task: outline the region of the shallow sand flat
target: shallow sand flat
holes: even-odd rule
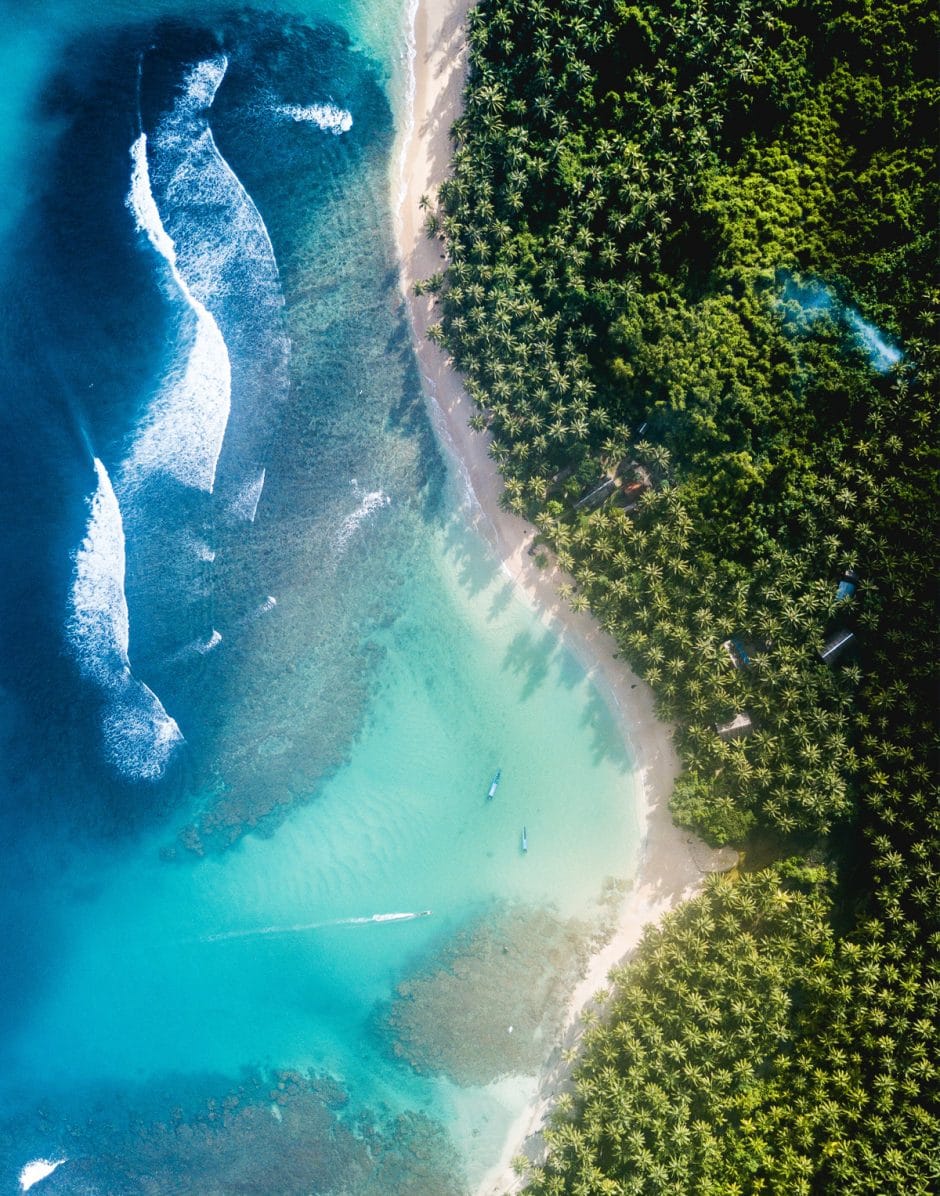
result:
[[[655,718],[652,692],[616,655],[616,643],[588,613],[576,613],[558,596],[557,585],[564,579],[556,569],[539,569],[527,552],[533,535],[531,524],[500,509],[501,478],[489,454],[489,435],[468,428],[473,407],[445,354],[425,337],[427,326],[439,318],[432,296],[414,297],[412,283],[442,268],[442,244],[425,236],[420,196],[432,196],[448,171],[450,152],[449,130],[460,109],[466,67],[465,18],[468,0],[418,0],[414,13],[414,73],[413,118],[406,123],[391,182],[401,262],[401,284],[409,309],[419,363],[435,427],[446,449],[454,456],[476,504],[474,519],[481,534],[492,544],[510,578],[539,614],[544,624],[558,633],[588,669],[591,678],[609,699],[636,760],[643,847],[638,877],[625,902],[617,932],[589,966],[570,1003],[563,1040],[554,1051],[535,1100],[512,1129],[503,1154],[478,1188],[478,1196],[490,1196],[520,1186],[511,1168],[511,1159],[521,1152],[537,1158],[541,1146],[538,1135],[554,1095],[561,1091],[568,1075],[561,1052],[575,1044],[580,1036],[580,1014],[603,985],[610,970],[636,947],[646,926],[695,893],[708,873],[731,867],[737,856],[731,849],[715,851],[673,823],[667,805],[678,767],[670,727]]]

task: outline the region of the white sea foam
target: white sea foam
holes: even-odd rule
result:
[[[75,555],[75,569],[71,597],[72,611],[67,630],[83,674],[101,684],[108,684],[118,670],[128,666],[129,618],[124,588],[125,574],[125,539],[120,509],[107,470],[99,459],[94,460],[98,486],[89,501],[89,517],[84,538]]]
[[[178,727],[149,687],[134,678],[129,665],[129,617],[125,591],[125,538],[120,508],[105,466],[97,457],[94,462],[98,485],[89,501],[89,518],[83,540],[75,555],[75,568],[71,592],[71,611],[66,630],[82,675],[98,684],[110,699],[103,715],[102,727],[107,754],[120,774],[131,779],[155,779],[162,775],[174,747],[183,740]]]
[[[231,505],[232,514],[238,519],[253,523],[256,516],[258,506],[266,477],[266,471],[263,466],[259,472],[239,489]]]
[[[281,105],[275,110],[278,114],[299,122],[308,122],[316,124],[322,131],[337,135],[349,132],[354,121],[350,112],[330,102],[305,106],[293,105]]]
[[[154,471],[166,472],[185,485],[212,492],[231,405],[231,367],[227,346],[215,319],[203,303],[190,290],[178,266],[176,246],[164,227],[153,195],[147,159],[147,138],[142,133],[131,147],[132,167],[131,189],[126,199],[139,231],[145,232],[152,246],[167,262],[175,285],[195,316],[195,333],[182,368],[169,376],[135,441],[123,471],[130,482]]]
[[[339,548],[344,548],[363,522],[375,511],[391,504],[391,498],[382,490],[367,492],[363,497],[358,507],[340,524],[334,536],[334,543]]]
[[[192,68],[185,80],[182,100],[178,103],[178,108],[190,112],[207,109],[212,103],[228,67],[228,58],[223,53],[213,58],[201,61]]]
[[[174,289],[193,315],[175,366],[163,383],[132,448],[124,474],[129,487],[155,471],[167,472],[186,485],[212,493],[223,442],[231,418],[234,386],[248,426],[256,419],[263,399],[287,394],[290,345],[282,326],[283,299],[274,251],[261,214],[218,150],[206,115],[229,65],[225,55],[198,62],[186,72],[179,96],[148,139],[142,133],[132,147],[132,181],[127,201],[137,225],[167,264]]]
[[[234,627],[244,627],[251,624],[271,611],[278,605],[277,600],[274,596],[268,595],[264,600],[234,623]]]
[[[150,688],[138,680],[127,670],[124,676],[124,683],[115,685],[112,691],[112,701],[102,720],[103,737],[108,757],[120,774],[130,779],[152,781],[162,777],[176,747],[184,740],[175,720],[168,715],[162,704]]]
[[[204,655],[213,650],[222,640],[221,634],[218,630],[213,629],[209,637],[200,643],[196,649],[199,654]]]
[[[67,1157],[54,1160],[41,1158],[30,1161],[22,1168],[19,1174],[19,1186],[21,1192],[26,1192],[36,1184],[50,1175],[60,1166],[68,1161]]]
[[[210,126],[197,115],[210,105],[227,68],[228,60],[222,55],[196,65],[187,77],[182,97],[158,128],[158,148],[170,161],[164,169],[167,198],[175,212],[187,212],[204,205],[215,214],[216,219],[194,221],[193,236],[177,246],[177,254],[191,273],[190,288],[203,302],[219,294],[222,268],[235,261],[260,267],[276,281],[278,276],[275,255],[268,231],[258,209],[216,146]],[[283,306],[283,300],[278,291],[276,305]],[[219,207],[224,207],[224,218],[219,220]]]

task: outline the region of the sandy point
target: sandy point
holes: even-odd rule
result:
[[[475,503],[473,519],[498,554],[509,576],[548,626],[552,627],[579,658],[609,701],[636,762],[636,797],[642,836],[639,870],[625,903],[616,935],[592,960],[569,1005],[564,1033],[541,1077],[538,1097],[511,1129],[504,1152],[477,1187],[477,1196],[516,1191],[521,1186],[510,1165],[518,1153],[537,1160],[542,1150],[540,1133],[552,1101],[568,1083],[567,1053],[580,1040],[581,1014],[605,983],[609,972],[637,946],[645,926],[697,892],[708,873],[729,868],[737,858],[729,848],[716,852],[672,822],[667,804],[678,769],[671,727],[656,719],[652,693],[618,656],[615,642],[588,613],[576,613],[558,596],[557,587],[564,578],[557,570],[539,568],[529,553],[534,527],[500,508],[501,479],[489,452],[489,436],[469,429],[473,406],[447,356],[426,338],[427,327],[439,318],[433,296],[414,296],[413,284],[446,266],[442,243],[425,235],[421,197],[433,197],[449,169],[451,148],[449,129],[460,112],[467,63],[466,22],[469,0],[418,0],[412,11],[412,113],[406,117],[391,182],[401,267],[401,280],[432,420],[444,447],[464,476]]]

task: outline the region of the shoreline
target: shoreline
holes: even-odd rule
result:
[[[633,885],[625,898],[615,936],[591,960],[567,1007],[561,1038],[540,1077],[537,1098],[511,1128],[504,1152],[477,1186],[476,1196],[495,1196],[521,1187],[510,1162],[519,1153],[538,1160],[541,1146],[539,1132],[553,1100],[566,1083],[570,1069],[562,1057],[581,1037],[580,1014],[605,985],[609,971],[635,949],[645,928],[700,889],[707,874],[732,866],[738,855],[730,849],[714,850],[673,822],[667,805],[679,767],[669,726],[656,719],[652,691],[616,656],[616,643],[588,612],[576,613],[558,596],[557,587],[564,577],[556,567],[540,569],[527,552],[535,529],[526,521],[499,508],[502,480],[488,452],[489,436],[467,427],[474,408],[446,354],[426,338],[426,328],[437,319],[434,296],[415,297],[412,284],[442,268],[441,242],[427,239],[419,201],[423,193],[433,197],[450,164],[449,129],[460,112],[466,65],[465,19],[471,0],[412,0],[407,15],[411,71],[407,95],[412,107],[394,156],[397,175],[392,181],[393,214],[401,269],[400,279],[429,410],[439,440],[463,476],[474,507],[473,522],[492,547],[506,573],[545,626],[551,628],[578,657],[591,680],[607,698],[635,763],[636,811],[640,832],[639,864]]]

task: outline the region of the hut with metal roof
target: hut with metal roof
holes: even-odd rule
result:
[[[835,599],[837,603],[852,597],[856,592],[860,579],[858,574],[854,569],[850,568],[845,571],[838,585]]]
[[[733,740],[747,737],[753,732],[754,728],[751,716],[746,711],[737,713],[732,719],[725,723],[716,725],[716,731],[719,737],[724,740]]]
[[[828,637],[819,653],[821,660],[828,665],[834,664],[856,638],[855,633],[844,628],[840,628]]]

